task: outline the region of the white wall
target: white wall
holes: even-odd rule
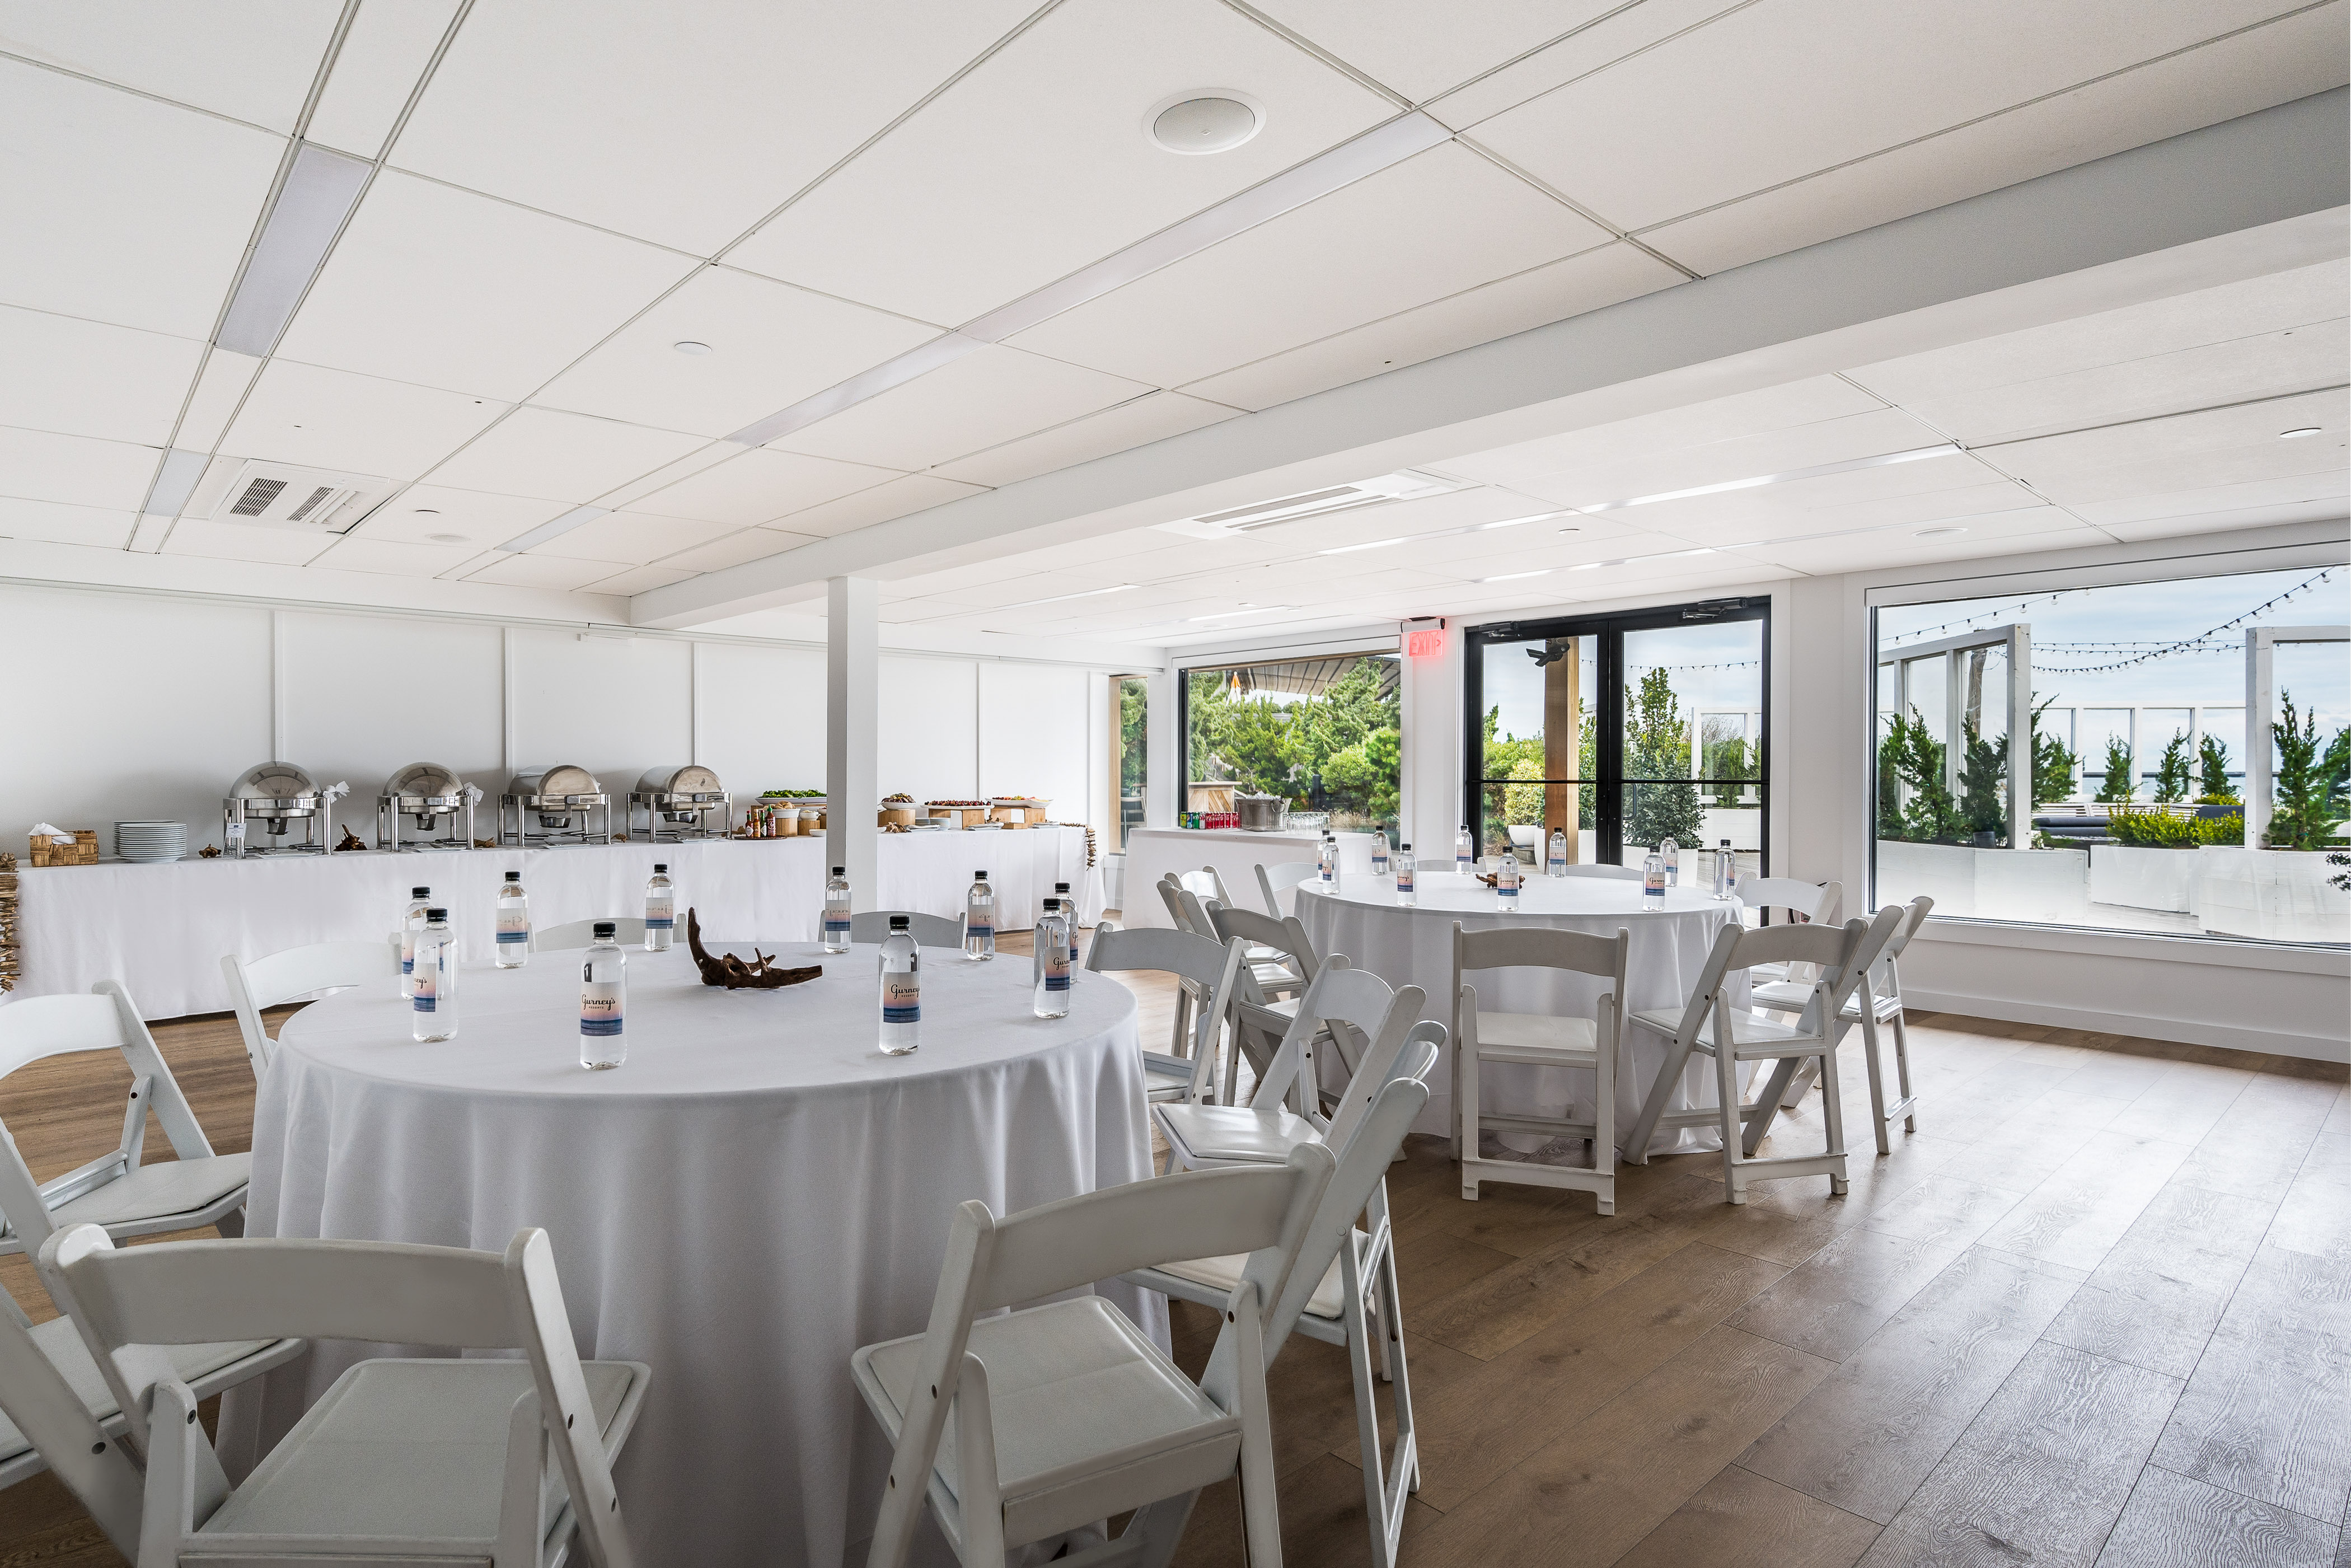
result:
[[[97,830],[108,853],[115,821],[153,817],[188,822],[192,847],[219,842],[220,800],[245,768],[275,757],[353,788],[337,817],[371,836],[374,799],[393,770],[422,759],[449,766],[494,798],[518,767],[576,762],[623,796],[647,768],[698,760],[714,768],[740,800],[768,788],[821,789],[826,769],[822,647],[674,636],[585,636],[572,628],[451,617],[287,609],[225,599],[0,584],[0,670],[7,674],[8,706],[0,748],[0,844],[19,852],[34,821]],[[898,653],[882,658],[881,788],[928,797],[1030,789],[1052,796],[1056,819],[1108,824],[1106,686],[1085,666]]]

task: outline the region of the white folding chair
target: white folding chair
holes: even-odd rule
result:
[[[859,1348],[850,1361],[857,1388],[894,1447],[867,1568],[904,1568],[925,1500],[958,1559],[970,1568],[1002,1568],[1008,1550],[1093,1526],[1116,1513],[1134,1511],[1121,1536],[1059,1559],[1089,1567],[1113,1562],[1161,1568],[1172,1559],[1199,1489],[1238,1474],[1249,1559],[1258,1568],[1280,1568],[1280,1541],[1264,1369],[1296,1321],[1297,1306],[1283,1312],[1284,1290],[1334,1163],[1328,1150],[1302,1146],[1280,1165],[1159,1177],[1062,1200],[998,1219],[977,1199],[958,1206],[925,1333]],[[993,1316],[992,1312],[1180,1258],[1249,1253],[1240,1281],[1219,1303],[1226,1318],[1197,1384],[1105,1299],[1090,1294]]]
[[[1268,915],[1277,920],[1286,917],[1278,895],[1319,876],[1319,861],[1282,862],[1272,866],[1257,864],[1255,872]]]
[[[596,925],[608,924],[615,926],[614,942],[625,947],[642,947],[645,928],[643,917],[612,916],[571,922],[537,931],[532,934],[531,946],[534,953],[581,949],[592,945]]]
[[[1877,1153],[1890,1154],[1889,1126],[1896,1119],[1903,1120],[1906,1132],[1916,1133],[1916,1096],[1912,1089],[1907,1046],[1907,1031],[1897,958],[1921,927],[1935,904],[1932,898],[1922,894],[1903,908],[1903,915],[1859,987],[1838,1011],[1839,1040],[1853,1023],[1861,1024]],[[1799,982],[1780,981],[1754,986],[1752,995],[1757,1006],[1799,1012],[1809,999],[1809,988]],[[1894,1037],[1899,1100],[1889,1106],[1885,1094],[1877,1026],[1889,1024]],[[1794,1103],[1806,1086],[1797,1081],[1791,1085],[1792,1096],[1780,1103]]]
[[[1332,956],[1322,966],[1247,1105],[1163,1103],[1150,1107],[1175,1164],[1186,1168],[1240,1163],[1279,1163],[1297,1143],[1328,1141],[1341,1146],[1365,1107],[1364,1094],[1390,1077],[1415,1031],[1441,1044],[1445,1034],[1442,1024],[1416,1022],[1424,997],[1418,987],[1390,988],[1377,976],[1350,968],[1343,956]],[[1357,1029],[1370,1043],[1356,1063],[1332,1117],[1325,1118],[1317,1088],[1315,1040],[1340,1023]],[[1302,1115],[1284,1103],[1293,1098]]]
[[[1833,1195],[1845,1194],[1848,1181],[1835,1057],[1836,1011],[1856,987],[1900,915],[1892,905],[1871,922],[1746,928],[1729,924],[1721,930],[1686,1007],[1631,1011],[1626,1020],[1666,1035],[1670,1042],[1628,1142],[1627,1160],[1646,1164],[1649,1139],[1657,1127],[1713,1126],[1721,1135],[1728,1202],[1744,1204],[1749,1181],[1823,1174],[1830,1176]],[[1769,1113],[1798,1061],[1819,1058],[1824,1084],[1824,1148],[1819,1155],[1754,1158]],[[1778,961],[1814,965],[1813,996],[1794,1025],[1781,1023],[1760,1011],[1732,1006],[1726,991],[1731,973]],[[1716,1105],[1670,1113],[1664,1110],[1693,1051],[1709,1056],[1716,1063]],[[1742,1104],[1738,1077],[1740,1063],[1761,1061],[1779,1063],[1761,1099]]]
[[[1366,1504],[1375,1568],[1394,1568],[1407,1500],[1420,1481],[1384,1176],[1414,1120],[1429,1099],[1425,1080],[1438,1054],[1435,1042],[1418,1038],[1358,1123],[1319,1207],[1278,1309],[1294,1315],[1298,1333],[1346,1348],[1353,1374]],[[1248,1258],[1229,1255],[1167,1264],[1126,1274],[1131,1283],[1218,1309],[1244,1277]],[[1383,1453],[1374,1384],[1382,1378],[1393,1385],[1394,1447]]]
[[[1834,881],[1814,883],[1794,878],[1747,875],[1740,878],[1733,891],[1743,911],[1753,911],[1761,922],[1770,923],[1773,910],[1791,923],[1827,923],[1838,920],[1842,901],[1842,884]],[[1756,987],[1786,983],[1808,994],[1812,973],[1808,967],[1782,963],[1760,966],[1750,977]],[[1799,1103],[1819,1076],[1816,1064],[1808,1062],[1800,1067],[1784,1092],[1783,1105],[1792,1108]]]
[[[1206,1101],[1212,1097],[1214,1067],[1226,1021],[1238,989],[1241,946],[1237,942],[1222,946],[1189,933],[1149,928],[1125,930],[1107,922],[1097,926],[1087,957],[1086,967],[1095,973],[1154,971],[1176,975],[1200,987],[1203,997],[1187,1057],[1143,1052],[1148,1102]]]
[[[633,1560],[610,1469],[641,1406],[651,1369],[639,1363],[579,1361],[545,1231],[526,1228],[500,1253],[363,1241],[263,1239],[167,1243],[117,1250],[96,1226],[57,1233],[42,1249],[41,1270],[100,1368],[147,1460],[140,1568],[283,1563],[289,1568],[411,1568],[434,1562],[547,1568],[564,1559],[576,1531],[596,1568],[626,1568]],[[176,1371],[163,1348],[251,1336],[322,1339],[525,1352],[526,1359],[370,1359],[348,1369],[241,1484],[231,1487],[196,1416],[199,1395]]]
[[[1645,873],[1638,867],[1591,862],[1575,862],[1564,867],[1565,874],[1572,877],[1580,877],[1633,881],[1642,881]]]
[[[1263,1071],[1295,1014],[1302,995],[1321,961],[1297,916],[1276,920],[1246,910],[1213,904],[1198,913],[1207,923],[1210,935],[1219,940],[1241,939],[1245,945],[1245,964],[1235,1017],[1235,1045],[1257,1071]]]
[[[213,1226],[224,1236],[241,1235],[251,1163],[250,1154],[215,1155],[134,1004],[119,983],[102,979],[89,995],[30,998],[0,1009],[0,1078],[50,1056],[110,1050],[120,1051],[132,1076],[120,1143],[112,1151],[45,1184],[37,1184],[4,1124],[0,1126],[0,1253],[36,1252],[53,1231],[84,1221],[102,1225],[112,1236],[128,1238]],[[178,1157],[172,1161],[141,1164],[151,1107]]]
[[[1477,1201],[1481,1180],[1592,1191],[1601,1215],[1614,1213],[1614,1132],[1616,1072],[1630,933],[1621,927],[1613,938],[1542,927],[1468,932],[1457,921],[1454,931],[1454,1153],[1460,1165],[1462,1197]],[[1590,1070],[1595,1074],[1596,1102],[1593,1120],[1486,1113],[1482,1104],[1482,1068],[1489,1063]],[[1464,973],[1503,968],[1562,971],[1599,977],[1611,983],[1589,1019],[1487,1010]],[[1587,1140],[1593,1155],[1589,1168],[1483,1158],[1481,1134],[1489,1129]]]
[[[855,944],[879,944],[888,936],[893,916],[908,918],[910,933],[919,947],[963,949],[965,936],[961,920],[909,911],[868,911],[852,915],[852,941]]]
[[[233,954],[222,956],[221,963],[256,1082],[265,1074],[274,1054],[275,1043],[266,1034],[262,1016],[263,1010],[308,995],[348,988],[392,983],[399,976],[397,941],[326,942],[286,950],[247,963]]]

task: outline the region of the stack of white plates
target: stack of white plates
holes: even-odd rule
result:
[[[160,863],[183,860],[186,852],[186,825],[179,821],[118,821],[115,830],[115,850],[120,859],[137,863]]]

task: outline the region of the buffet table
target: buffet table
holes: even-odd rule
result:
[[[899,1058],[876,1050],[875,946],[839,955],[786,943],[780,962],[824,967],[821,978],[776,992],[705,988],[685,952],[629,955],[626,1062],[606,1072],[578,1066],[577,964],[535,962],[517,971],[469,966],[460,977],[456,1038],[431,1045],[412,1040],[409,1010],[386,988],[339,992],[289,1019],[256,1101],[250,1236],[377,1239],[500,1250],[520,1227],[547,1228],[580,1356],[643,1360],[653,1373],[641,1419],[615,1469],[641,1563],[835,1565],[862,1559],[887,1472],[888,1448],[853,1387],[848,1358],[859,1345],[920,1332],[927,1319],[956,1204],[978,1197],[999,1215],[1152,1175],[1134,993],[1103,977],[1080,976],[1065,1019],[1034,1018],[1027,958],[969,963],[946,954],[924,966],[920,1049]],[[222,1412],[223,1454],[239,1467],[278,1437],[360,1351],[332,1343],[231,1394]],[[1162,1298],[1112,1282],[1102,1291],[1165,1344]]]
[[[99,978],[120,979],[148,1019],[224,1011],[231,1007],[219,961],[227,953],[251,958],[309,943],[386,936],[395,928],[413,885],[427,885],[451,911],[468,962],[491,960],[494,895],[507,871],[521,872],[536,926],[642,913],[644,884],[656,861],[669,864],[681,923],[692,905],[707,937],[781,943],[815,940],[827,865],[822,837],[390,853],[376,851],[21,870],[19,874],[23,977],[11,998],[87,991]],[[877,841],[877,888],[857,891],[856,906],[960,917],[975,869],[988,870],[1005,929],[1029,927],[1056,881],[1071,882],[1083,925],[1099,919],[1103,899],[1100,867],[1087,867],[1084,829],[1046,827],[887,834]]]
[[[1127,833],[1122,895],[1121,922],[1131,926],[1169,926],[1171,923],[1155,886],[1168,872],[1190,873],[1215,865],[1238,907],[1262,914],[1262,895],[1255,875],[1255,866],[1316,861],[1321,830],[1290,830],[1274,833],[1242,830],[1140,829]],[[1342,871],[1369,875],[1373,836],[1368,832],[1340,832]],[[1280,895],[1284,914],[1290,913],[1291,893]]]

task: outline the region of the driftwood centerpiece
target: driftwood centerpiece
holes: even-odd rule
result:
[[[712,956],[702,944],[695,909],[689,907],[686,930],[689,950],[700,971],[705,985],[728,988],[778,988],[807,982],[822,975],[821,966],[784,968],[773,967],[771,956],[758,954],[755,946],[754,961],[748,964],[735,955]]]

